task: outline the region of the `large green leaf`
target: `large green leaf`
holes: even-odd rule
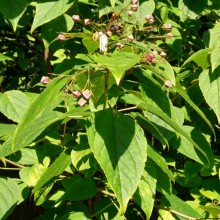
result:
[[[17,0],[1,0],[0,3],[0,12],[9,20],[12,25],[14,31],[16,31],[19,20],[22,16],[28,4],[28,1],[26,0],[21,0],[23,1]]]
[[[139,184],[138,188],[133,197],[134,201],[138,204],[145,213],[146,215],[146,219],[149,220],[153,209],[154,202],[156,190],[156,181],[157,183],[156,174],[156,170],[153,163],[149,161],[148,161],[145,168],[145,171]]]
[[[64,88],[70,77],[58,77],[57,79],[53,80],[49,83],[47,88],[37,97],[29,108],[23,116],[14,133],[13,137],[10,137],[7,141],[3,143],[2,147],[0,149],[0,157],[4,157],[26,146],[32,142],[40,133],[50,125],[55,122],[64,118],[65,117],[63,113],[52,111],[53,107],[54,108],[59,104],[60,100],[58,99],[59,97],[60,90]]]
[[[186,203],[180,199],[176,196],[172,194],[171,195],[167,194],[165,196],[161,198],[162,203],[168,208],[170,208],[170,209],[186,215],[190,218],[191,217],[192,219],[197,218],[202,218],[202,216],[194,209]]]
[[[14,180],[9,178],[5,178],[1,177],[0,180],[0,219],[5,220],[3,219],[7,219],[8,216],[13,210],[15,208],[18,201],[20,197],[19,188],[15,181]]]
[[[212,74],[211,71],[207,70],[205,70],[200,74],[199,79],[199,85],[205,99],[208,105],[212,108],[216,115],[218,120],[218,124],[220,124],[220,82],[220,68],[217,68]]]
[[[68,150],[63,151],[59,156],[49,167],[43,174],[37,182],[33,190],[33,192],[35,192],[43,187],[50,185],[54,178],[61,174],[66,168],[68,166],[71,164],[70,150],[66,149]]]
[[[132,67],[139,62],[140,58],[140,56],[133,53],[125,52],[120,52],[122,53],[117,53],[109,54],[105,55],[97,54],[96,59],[97,62],[104,67],[110,70],[114,77],[118,85],[124,75],[125,71]]]
[[[0,112],[1,112],[8,118],[16,122],[20,122],[21,118],[29,107],[29,101],[26,95],[20,91],[16,90],[12,90],[4,93],[0,94]]]
[[[38,27],[48,22],[65,13],[74,3],[74,1],[65,0],[59,1],[54,0],[50,1],[44,0],[40,0],[37,2],[36,9],[36,15],[35,15],[31,30],[32,33],[37,27]]]
[[[210,29],[203,35],[203,39],[206,46],[210,48],[219,48],[220,44],[219,36],[220,32],[220,22],[217,22],[214,27]]]
[[[87,126],[88,136],[89,143],[96,159],[105,173],[109,184],[113,190],[117,198],[120,205],[120,213],[125,213],[128,202],[131,197],[137,188],[144,170],[145,163],[147,155],[147,144],[144,133],[135,121],[128,117],[113,109],[107,109],[95,113],[90,119]]]

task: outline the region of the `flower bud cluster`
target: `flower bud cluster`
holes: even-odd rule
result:
[[[84,106],[88,101],[91,96],[91,94],[92,94],[90,90],[86,89],[88,90],[84,90],[82,91],[76,90],[72,92],[73,97],[78,99],[78,102],[77,102],[79,106]]]

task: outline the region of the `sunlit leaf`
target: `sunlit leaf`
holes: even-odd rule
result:
[[[120,113],[113,109],[108,109],[95,113],[90,119],[87,126],[89,143],[96,159],[105,173],[109,184],[113,190],[117,198],[120,205],[120,212],[123,214],[126,210],[127,205],[129,200],[137,188],[143,172],[146,159],[147,143],[143,132],[139,126],[130,118]]]

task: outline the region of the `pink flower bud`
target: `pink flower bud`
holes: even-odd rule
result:
[[[80,106],[84,106],[87,102],[87,100],[83,98],[80,98],[78,102],[79,107]]]
[[[133,14],[133,12],[131,11],[127,11],[127,14],[130,18]]]
[[[57,38],[57,39],[62,41],[67,40],[67,39],[64,34],[59,34]]]
[[[124,48],[124,44],[118,42],[117,44],[116,42],[116,46],[120,48],[120,49]]]
[[[91,96],[91,91],[87,89],[87,90],[82,91],[82,94],[84,97],[85,98],[88,100]]]
[[[138,1],[139,0],[131,0],[131,4],[136,4]]]
[[[40,81],[41,83],[46,85],[47,84],[49,83],[50,79],[48,76],[43,76]]]
[[[167,55],[163,50],[160,54],[160,56],[165,58]]]
[[[72,92],[74,98],[79,98],[81,96],[81,92],[79,90],[75,90],[77,91]]]
[[[153,24],[155,21],[153,16],[151,15],[147,15],[145,18],[148,24]]]
[[[170,32],[165,35],[166,38],[169,38],[173,37],[173,34]]]
[[[153,53],[154,55],[158,55],[158,51],[154,50]]]
[[[90,25],[91,23],[90,19],[84,19],[84,24],[86,25]]]
[[[154,60],[155,56],[152,54],[148,53],[149,54],[146,54],[145,58],[146,57],[148,62],[152,62]]]
[[[172,82],[170,80],[166,80],[164,83],[164,84],[166,87],[171,88],[172,86]]]
[[[135,39],[133,35],[129,35],[127,38],[128,41],[131,42]]]
[[[81,21],[81,19],[79,15],[74,15],[73,14],[72,19],[77,22]]]
[[[138,9],[138,5],[134,4],[132,4],[131,9],[133,11],[137,11]]]
[[[162,27],[165,31],[171,31],[172,29],[172,25],[168,23],[164,23]]]

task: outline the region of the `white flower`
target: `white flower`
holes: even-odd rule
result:
[[[99,41],[99,45],[100,51],[104,53],[105,52],[107,52],[108,48],[108,39],[107,35],[101,32],[99,32],[99,37],[100,35]]]

